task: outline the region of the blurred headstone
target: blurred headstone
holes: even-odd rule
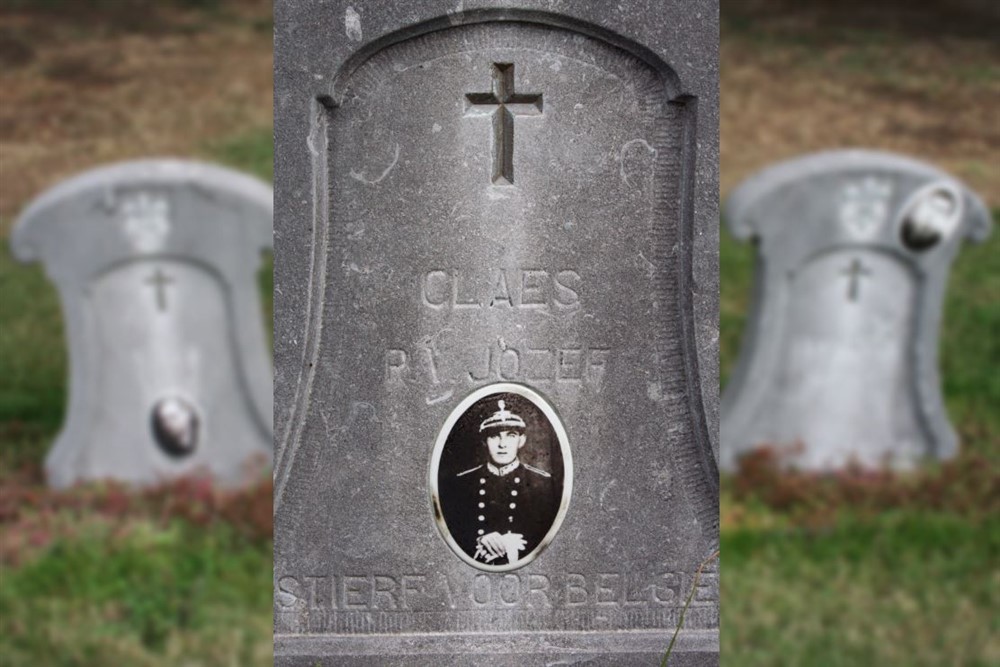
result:
[[[894,154],[853,150],[819,153],[769,167],[738,186],[727,203],[725,217],[734,237],[755,242],[758,260],[753,299],[738,365],[723,395],[722,460],[724,469],[734,469],[741,454],[760,447],[772,447],[784,463],[802,470],[829,471],[855,466],[865,469],[909,469],[925,459],[947,459],[957,452],[957,440],[942,403],[937,359],[939,323],[949,268],[964,239],[983,240],[990,232],[990,219],[982,202],[954,178],[926,164]]]
[[[69,399],[64,426],[45,462],[49,484],[62,488],[79,481],[112,479],[146,486],[189,474],[209,474],[223,484],[233,485],[259,478],[253,475],[270,464],[272,448],[271,372],[257,281],[263,250],[271,248],[272,188],[255,178],[228,169],[180,160],[145,160],[97,168],[59,184],[36,199],[21,216],[12,235],[12,251],[21,261],[41,261],[61,296],[70,356]]]
[[[550,4],[531,0],[463,10],[461,4],[284,0],[275,3],[276,269],[275,661],[279,665],[423,665],[660,664],[690,590],[695,589],[670,665],[709,665],[718,663],[718,573],[711,565],[695,585],[695,573],[718,540],[718,476],[713,446],[717,405],[717,4],[701,0],[651,6],[637,1]]]

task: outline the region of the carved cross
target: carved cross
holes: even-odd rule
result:
[[[158,267],[153,276],[147,279],[144,283],[154,286],[156,290],[156,298],[158,310],[165,311],[167,306],[165,287],[175,281],[165,275]]]
[[[870,276],[871,272],[866,268],[863,267],[859,259],[854,258],[850,266],[840,273],[850,278],[848,289],[848,299],[851,301],[857,301],[859,290],[859,278],[863,276]]]
[[[512,185],[513,181],[514,115],[538,116],[542,114],[543,106],[542,94],[519,94],[514,92],[514,65],[510,63],[493,63],[492,68],[492,93],[470,93],[466,95],[466,107],[465,116],[493,116],[493,137],[492,152],[493,164],[492,183],[500,185]]]

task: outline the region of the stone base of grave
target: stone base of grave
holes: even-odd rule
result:
[[[519,633],[419,634],[379,635],[275,635],[275,665],[281,667],[356,666],[377,664],[386,667],[435,665],[441,667],[464,665],[489,665],[493,667],[524,667],[532,665],[575,664],[629,666],[659,665],[674,633],[662,631],[574,632]],[[719,635],[717,630],[690,630],[679,633],[670,657],[670,667],[706,667],[719,664]]]

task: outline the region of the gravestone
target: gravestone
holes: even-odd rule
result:
[[[146,486],[189,474],[209,474],[223,484],[235,485],[256,479],[254,474],[270,464],[273,445],[271,375],[256,278],[263,250],[271,248],[271,188],[259,180],[227,169],[194,162],[167,159],[126,162],[95,169],[61,183],[38,197],[23,213],[12,234],[12,250],[20,261],[40,261],[60,292],[69,350],[69,396],[64,426],[45,462],[48,483],[62,488],[80,481],[112,479]]]
[[[279,665],[528,665],[592,659],[597,664],[660,664],[690,590],[695,592],[670,664],[718,664],[718,569],[713,561],[696,582],[697,567],[716,549],[718,536],[717,397],[717,6],[705,1],[668,4],[651,13],[644,2],[578,3],[552,12],[547,2],[323,2],[285,0],[275,3],[276,190],[275,479],[275,654]]]
[[[850,467],[909,469],[925,459],[947,459],[957,452],[957,439],[943,408],[937,364],[938,333],[948,270],[964,239],[983,240],[991,230],[989,216],[981,201],[954,178],[926,164],[889,153],[855,150],[820,153],[772,166],[739,185],[727,203],[725,218],[734,237],[755,242],[758,262],[753,299],[739,361],[723,396],[722,461],[724,469],[734,470],[741,455],[760,446],[775,447],[786,464],[805,470],[828,471]]]

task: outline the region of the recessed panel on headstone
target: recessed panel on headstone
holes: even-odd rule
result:
[[[763,446],[773,447],[786,464],[802,469],[826,471],[851,467],[908,469],[926,459],[947,459],[957,452],[957,441],[942,404],[937,364],[938,333],[948,269],[964,239],[981,240],[990,232],[989,217],[981,201],[953,178],[925,164],[899,156],[869,151],[840,151],[812,155],[771,167],[745,182],[734,192],[727,206],[727,221],[737,238],[755,240],[758,251],[757,287],[738,366],[723,399],[722,465],[733,470],[742,454]]]
[[[714,291],[714,239],[704,226],[714,213],[716,9],[706,2],[684,32],[661,24],[667,17],[644,17],[657,31],[596,5],[574,14],[448,11],[451,7],[391,10],[378,4],[279,2],[276,7],[277,189],[276,417],[280,427],[276,470],[275,625],[278,664],[539,664],[581,655],[635,665],[662,658],[692,585],[696,593],[676,650],[681,665],[717,662],[718,580],[711,564],[695,586],[694,573],[717,542],[717,475],[711,439],[713,388],[702,383],[701,363],[715,354],[714,295],[696,305],[690,295],[695,279]],[[675,68],[682,54],[700,61]]]
[[[22,215],[12,237],[13,252],[24,261],[40,260],[61,293],[70,353],[70,390],[66,422],[45,463],[49,483],[61,487],[80,481],[108,479],[151,485],[188,474],[208,474],[225,484],[237,484],[257,479],[255,472],[270,464],[272,447],[270,370],[256,280],[263,250],[270,248],[271,189],[260,181],[226,169],[178,160],[147,160],[99,168],[66,181],[40,196]]]

